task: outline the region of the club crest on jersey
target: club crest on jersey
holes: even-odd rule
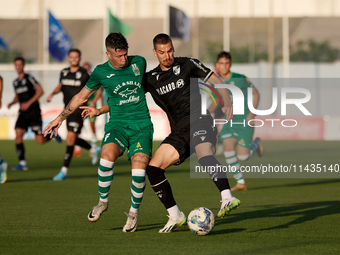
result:
[[[139,69],[135,63],[133,64],[132,65],[132,69],[135,75],[135,76],[139,76],[140,74],[140,73]]]
[[[64,76],[68,76],[66,75],[70,72],[68,70],[64,70],[62,71],[63,75]]]
[[[26,79],[24,79],[26,78],[22,79],[21,84],[24,85],[26,84]]]
[[[176,66],[174,66],[173,69],[174,74],[177,76],[180,74],[180,66],[178,65]]]
[[[82,75],[82,73],[80,72],[76,72],[76,76],[75,74],[76,79],[80,79]]]

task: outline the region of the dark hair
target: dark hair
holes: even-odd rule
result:
[[[81,51],[79,49],[73,48],[69,50],[68,55],[72,52],[74,52],[78,53],[80,59],[81,55]]]
[[[125,37],[120,33],[111,33],[106,37],[105,44],[106,48],[110,48],[115,50],[116,51],[118,50],[116,49],[127,50],[128,48],[128,43]]]
[[[22,61],[23,65],[25,65],[25,59],[22,57],[16,57],[14,60],[14,62],[18,61]]]
[[[217,59],[216,62],[220,61],[219,60],[219,59],[224,58],[226,58],[230,60],[231,61],[232,61],[232,57],[230,53],[230,52],[223,51],[221,52],[217,55]]]
[[[156,44],[160,44],[164,45],[170,42],[171,42],[172,45],[172,41],[169,35],[163,33],[159,33],[161,34],[156,35],[153,40],[153,46],[155,50],[156,48]]]

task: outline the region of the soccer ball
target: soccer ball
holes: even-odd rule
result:
[[[198,207],[191,211],[189,215],[188,216],[188,226],[191,231],[195,234],[200,235],[205,235],[209,233],[214,227],[215,221],[215,217],[211,210],[207,208],[203,207]]]

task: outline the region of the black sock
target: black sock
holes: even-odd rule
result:
[[[217,171],[213,172],[209,172],[209,174],[211,178],[219,190],[221,192],[226,189],[230,189],[230,186],[226,175],[227,174],[222,171]],[[214,156],[211,155],[200,158],[198,161],[201,165],[207,168],[207,169],[212,166],[214,167],[218,166],[222,166],[221,165]]]
[[[74,146],[67,146],[67,148],[64,158],[64,162],[63,166],[68,167],[71,161],[73,154]]]
[[[25,149],[23,143],[19,143],[21,144],[16,144],[16,150],[17,156],[19,159],[20,160],[25,160]]]
[[[155,193],[159,198],[166,208],[167,209],[172,207],[176,205],[176,204],[175,200],[173,196],[171,187],[169,183],[166,179],[164,174],[164,170],[160,168],[152,166],[147,166],[146,172],[148,176],[151,185]]]
[[[81,138],[78,138],[76,142],[76,145],[80,145],[79,146],[88,150],[89,150],[91,149],[91,145],[86,141]]]

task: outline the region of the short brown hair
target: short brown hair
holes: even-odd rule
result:
[[[230,60],[231,61],[232,61],[232,57],[230,53],[230,52],[223,51],[221,52],[217,55],[217,59],[216,62],[220,61],[219,60],[219,59],[224,58],[226,58]]]
[[[161,34],[156,35],[153,40],[153,46],[155,50],[156,48],[156,44],[160,44],[164,45],[170,42],[171,42],[172,45],[172,41],[169,35],[163,33],[159,33]]]

